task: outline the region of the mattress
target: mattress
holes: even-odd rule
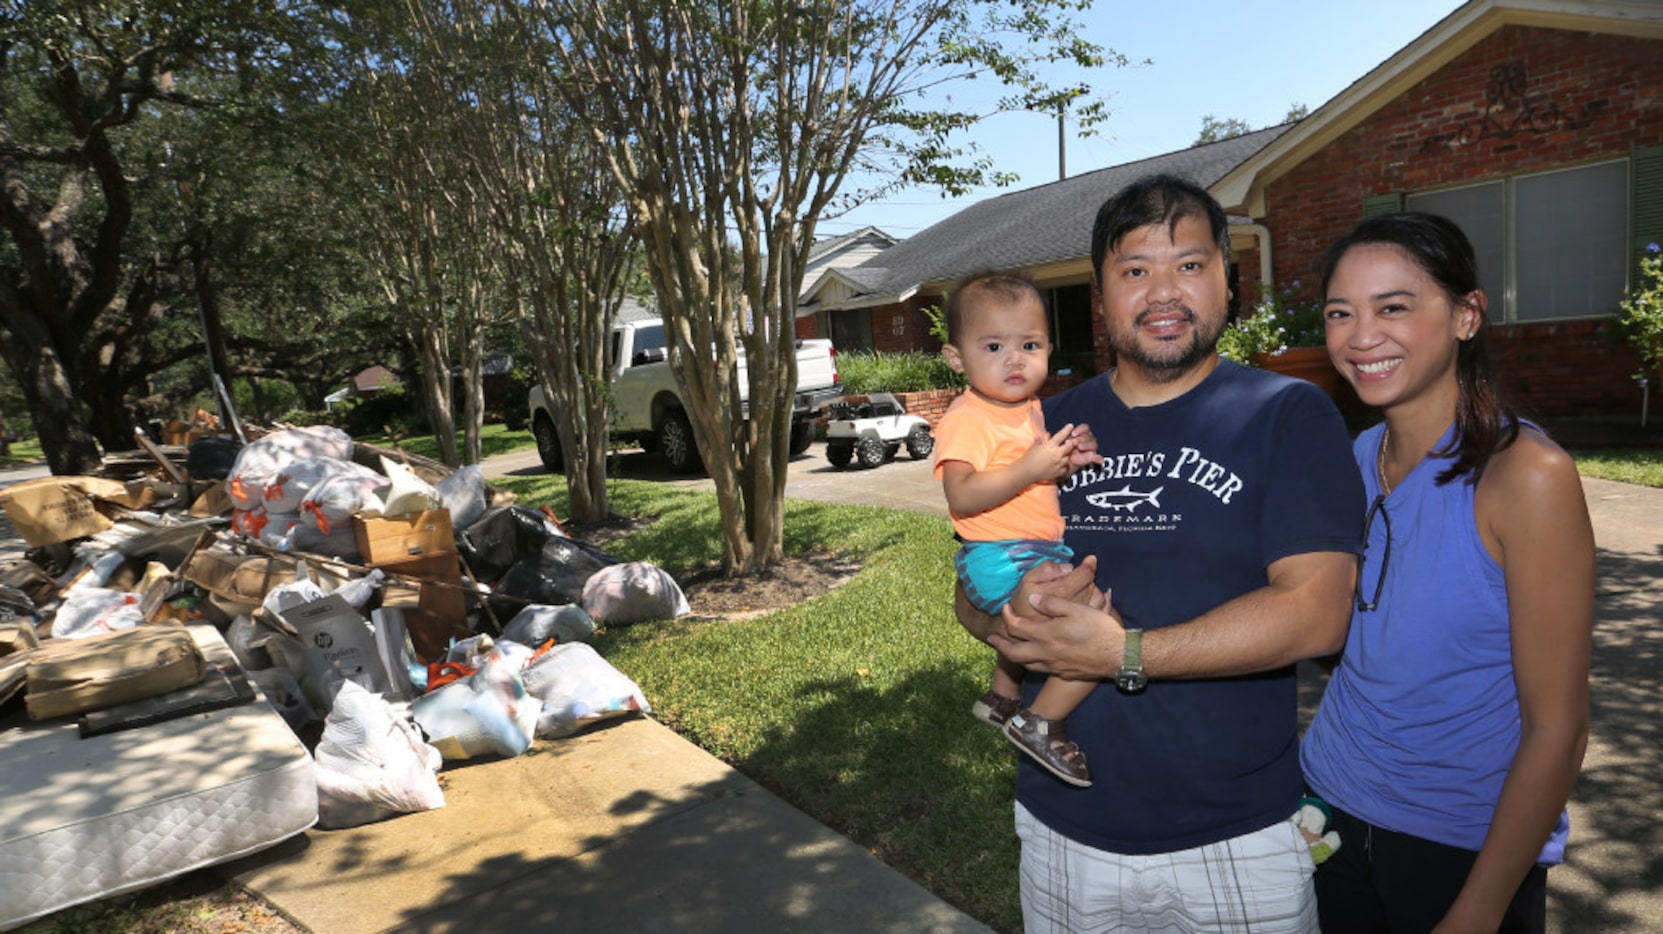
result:
[[[74,717],[38,722],[27,721],[19,703],[0,722],[0,931],[74,905],[146,887],[184,873],[256,852],[309,829],[318,818],[314,760],[283,720],[263,699],[249,703],[82,739]],[[232,657],[222,637],[212,626],[195,625],[190,630],[211,664]]]

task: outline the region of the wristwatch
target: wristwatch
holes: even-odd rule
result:
[[[1147,678],[1144,672],[1141,657],[1141,642],[1143,633],[1142,629],[1126,629],[1124,636],[1124,651],[1121,666],[1115,677],[1115,686],[1123,693],[1139,693],[1147,687]]]

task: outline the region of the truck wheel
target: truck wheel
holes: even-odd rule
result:
[[[813,442],[815,434],[815,424],[811,421],[792,422],[788,448],[790,457],[796,457],[806,452]]]
[[[884,458],[886,462],[893,460],[897,454],[901,446],[901,442],[894,442],[885,444],[885,453]]]
[[[931,432],[927,425],[915,425],[909,432],[906,440],[906,444],[910,457],[916,460],[926,458],[932,453],[934,444]]]
[[[847,443],[829,442],[826,447],[826,456],[830,465],[839,470],[847,468],[851,461],[854,453],[853,445]]]
[[[858,455],[861,466],[868,469],[880,466],[886,459],[886,446],[881,440],[871,437],[861,439],[858,443],[856,451]]]
[[[562,473],[565,469],[562,450],[557,432],[549,416],[539,411],[534,420],[532,428],[538,454],[544,468],[551,473]]]
[[[699,469],[702,465],[689,420],[682,410],[673,409],[665,413],[658,434],[658,444],[671,470],[676,473],[690,473]]]

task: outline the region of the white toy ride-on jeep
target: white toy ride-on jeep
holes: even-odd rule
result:
[[[833,403],[826,431],[826,455],[830,464],[837,469],[845,469],[855,458],[863,468],[874,468],[894,457],[903,443],[914,460],[927,458],[933,450],[934,442],[928,421],[920,416],[907,414],[897,399],[889,392],[873,392],[864,403]]]

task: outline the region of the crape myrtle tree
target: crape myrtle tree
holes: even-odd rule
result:
[[[551,40],[541,21],[516,3],[491,0],[411,0],[412,27],[446,67],[453,91],[443,98],[457,108],[452,118],[467,128],[458,135],[459,164],[467,170],[466,184],[485,211],[480,234],[490,254],[502,265],[505,303],[518,311],[524,343],[556,418],[551,423],[531,425],[541,445],[556,445],[564,461],[572,519],[592,522],[607,516],[606,471],[609,388],[607,362],[608,336],[632,267],[632,244],[617,183],[585,127],[575,122],[558,90],[560,77],[550,54]]]
[[[670,351],[698,448],[721,501],[725,569],[731,574],[760,573],[783,557],[783,502],[796,365],[795,303],[819,218],[833,208],[852,171],[884,172],[898,184],[929,184],[954,194],[991,181],[1008,181],[955,136],[985,115],[936,106],[927,92],[977,77],[1003,84],[1002,109],[1056,110],[1069,103],[1082,127],[1103,119],[1102,104],[1077,100],[1079,88],[1053,89],[1035,70],[1040,63],[1060,61],[1095,67],[1117,58],[1078,36],[1073,16],[1087,4],[1068,0],[962,3],[955,0],[715,0],[532,0],[554,36],[565,104],[589,129],[625,194],[668,333]],[[746,362],[748,418],[737,376],[741,348]]]
[[[523,136],[517,70],[539,65],[524,49],[514,46],[517,30],[490,2],[428,0],[350,0],[332,11],[330,45],[337,50],[337,83],[320,113],[327,125],[334,161],[356,167],[340,191],[359,211],[376,278],[416,354],[421,396],[445,462],[477,462],[484,414],[483,375],[486,336],[524,302],[524,248],[536,232],[519,223],[520,202],[529,196],[522,166],[497,162],[508,140]],[[454,447],[458,424],[464,432],[463,450]]]
[[[314,113],[332,127],[326,144],[335,163],[356,168],[338,175],[341,196],[355,204],[375,278],[415,354],[419,394],[443,462],[455,465],[462,459],[457,448],[452,371],[460,346],[469,339],[466,306],[480,264],[464,254],[475,248],[468,223],[475,218],[469,193],[460,189],[454,110],[440,100],[444,90],[436,56],[424,48],[403,3],[370,1],[346,4],[335,14],[333,47],[338,50],[336,87],[330,105]]]

